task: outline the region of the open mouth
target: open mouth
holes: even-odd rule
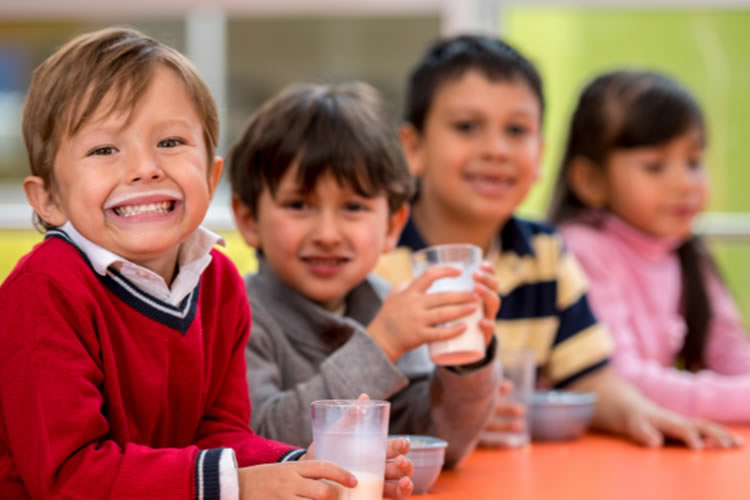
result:
[[[516,184],[515,177],[504,175],[496,175],[474,174],[468,173],[464,175],[464,179],[469,183],[482,190],[495,191],[500,191],[508,189]]]
[[[121,217],[131,217],[140,215],[159,214],[163,214],[168,213],[174,210],[176,202],[174,200],[151,203],[147,203],[132,205],[125,205],[114,207],[113,210],[115,214]]]
[[[342,257],[304,257],[303,261],[309,264],[317,266],[337,266],[346,263],[349,259]]]

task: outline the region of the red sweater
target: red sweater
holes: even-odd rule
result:
[[[0,498],[193,498],[202,493],[206,499],[218,493],[218,457],[223,447],[234,448],[240,466],[278,461],[293,448],[257,436],[248,428],[250,409],[243,351],[249,334],[250,316],[242,281],[229,259],[213,249],[213,259],[197,286],[177,308],[141,292],[112,270],[103,278],[89,266],[84,256],[58,231],[51,231],[47,239],[22,258],[0,289]]]

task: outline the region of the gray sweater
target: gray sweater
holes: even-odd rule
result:
[[[498,389],[499,375],[494,363],[495,341],[490,344],[486,358],[471,367],[436,367],[431,362],[425,345],[408,352],[392,363],[364,329],[375,316],[390,285],[372,275],[348,294],[345,317],[337,316],[314,303],[283,282],[263,258],[259,258],[259,273],[246,276],[246,284],[252,312],[252,329],[246,352],[247,374],[252,404],[251,426],[259,435],[306,448],[312,441],[310,402],[320,399],[352,399],[365,392],[371,398],[391,401],[389,434],[423,434],[437,436],[447,441],[446,466],[453,467],[475,447],[480,432],[490,415]]]

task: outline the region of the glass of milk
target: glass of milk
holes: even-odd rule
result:
[[[312,402],[312,427],[316,459],[328,460],[350,471],[358,479],[358,484],[353,488],[347,488],[339,485],[341,500],[382,500],[383,491],[390,403],[386,401],[370,400],[320,400]]]
[[[448,244],[427,247],[412,254],[412,263],[413,273],[415,278],[430,268],[438,266],[448,266],[456,268],[461,271],[461,275],[457,277],[442,278],[435,281],[428,290],[428,293],[447,291],[473,291],[474,287],[473,273],[478,270],[482,259],[482,252],[480,248],[474,245],[466,244]],[[484,336],[479,327],[479,323],[483,316],[483,307],[479,307],[473,313],[456,321],[465,322],[467,327],[463,333],[456,337],[450,339],[429,343],[429,349],[431,358],[434,363],[440,365],[457,365],[469,363],[482,359],[485,355],[485,345]],[[443,324],[449,327],[453,322]]]

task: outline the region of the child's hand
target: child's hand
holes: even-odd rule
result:
[[[730,448],[740,446],[743,438],[732,433],[726,428],[718,424],[701,419],[689,418],[682,416],[660,407],[648,404],[632,411],[626,421],[625,433],[633,440],[649,447],[655,447],[663,445],[665,438],[675,439],[682,442],[690,448],[694,449],[715,448]]]
[[[413,484],[410,477],[413,473],[413,462],[405,456],[409,450],[409,444],[407,440],[402,438],[388,440],[386,455],[388,460],[385,471],[384,496],[388,498],[392,498],[400,500],[409,496],[413,489]]]
[[[525,414],[525,408],[518,403],[507,400],[507,395],[512,392],[513,386],[511,380],[503,379],[500,385],[500,396],[497,401],[492,416],[480,436],[479,446],[494,448],[504,445],[504,441],[498,440],[492,433],[520,432],[525,424],[524,418]]]
[[[239,468],[239,499],[244,500],[262,500],[287,499],[299,497],[320,500],[338,499],[340,488],[333,484],[321,480],[325,479],[346,487],[354,487],[357,482],[356,478],[345,469],[327,461],[306,460]]]
[[[481,299],[483,304],[484,317],[480,322],[479,326],[485,337],[485,345],[488,345],[494,333],[496,316],[500,305],[500,299],[498,294],[499,284],[494,270],[491,264],[487,261],[483,261],[480,266],[480,270],[474,273],[473,277],[475,282],[475,291]]]
[[[384,301],[379,312],[368,327],[368,333],[393,362],[404,353],[425,343],[456,337],[466,329],[466,324],[460,323],[450,326],[440,324],[457,320],[470,314],[480,307],[479,299],[474,292],[466,291],[426,293],[434,281],[442,278],[459,276],[461,271],[448,265],[429,269],[409,284],[402,284],[394,287]],[[483,276],[482,283],[487,282]]]

